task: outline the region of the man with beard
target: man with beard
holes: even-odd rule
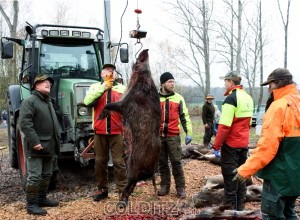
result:
[[[164,196],[168,194],[170,190],[171,177],[170,173],[170,169],[168,163],[168,159],[170,159],[171,164],[177,192],[177,196],[182,198],[186,197],[185,186],[185,179],[182,165],[181,160],[181,150],[180,127],[180,122],[183,129],[186,134],[185,143],[187,146],[192,140],[192,125],[189,116],[188,110],[186,106],[184,98],[179,94],[174,92],[175,85],[175,81],[173,75],[168,72],[164,72],[160,78],[161,88],[159,93],[160,97],[161,115],[161,124],[160,128],[161,144],[161,148],[159,160],[159,170],[161,178],[160,187],[158,194],[160,196]]]

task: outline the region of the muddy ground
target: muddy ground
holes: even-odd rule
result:
[[[205,177],[218,174],[220,173],[220,167],[212,164],[207,161],[186,159],[184,161],[184,168],[186,180],[187,192],[187,198],[179,200],[176,196],[176,192],[172,181],[171,193],[164,197],[157,198],[154,194],[153,187],[151,181],[140,182],[130,198],[130,202],[127,208],[123,210],[116,209],[116,205],[118,201],[118,194],[114,192],[114,184],[112,179],[111,182],[109,199],[99,202],[92,201],[91,197],[96,190],[96,186],[93,171],[93,166],[81,167],[73,160],[67,160],[60,164],[59,182],[56,190],[49,192],[49,197],[54,198],[60,201],[59,207],[53,208],[46,208],[48,212],[47,216],[39,217],[31,216],[26,213],[25,195],[22,189],[19,177],[18,170],[10,168],[8,160],[7,139],[7,133],[6,129],[0,128],[0,174],[1,178],[0,183],[0,219],[103,219],[178,219],[181,217],[200,212],[200,210],[189,208],[190,197],[199,190],[205,183]],[[251,210],[259,210],[260,204],[259,202],[246,203],[246,209]],[[160,178],[156,175],[156,183],[159,184]],[[299,201],[297,205],[297,211],[300,203]]]

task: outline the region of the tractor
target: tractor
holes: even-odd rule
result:
[[[18,76],[18,84],[9,86],[7,92],[7,111],[8,115],[7,119],[10,165],[14,168],[19,168],[22,184],[26,183],[26,164],[21,133],[19,127],[19,111],[21,102],[31,95],[31,89],[35,77],[39,74],[46,74],[54,79],[54,84],[51,90],[51,95],[61,130],[61,145],[60,150],[62,159],[66,157],[73,157],[82,165],[87,165],[90,160],[94,158],[93,145],[92,110],[81,104],[91,84],[99,81],[101,69],[104,61],[105,53],[110,53],[111,47],[118,46],[120,49],[120,61],[124,63],[128,62],[128,45],[124,48],[121,43],[107,45],[104,41],[104,31],[98,28],[90,27],[59,25],[43,24],[25,26],[26,34],[25,39],[19,39],[6,37],[2,37],[1,42],[1,47],[2,59],[9,59],[14,57],[13,48],[14,44],[19,44],[22,48],[21,72]]]

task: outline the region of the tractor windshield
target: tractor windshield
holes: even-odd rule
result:
[[[42,43],[40,50],[40,73],[44,73],[55,78],[78,78],[99,79],[99,69],[96,52],[93,44],[80,44],[82,45],[74,44],[62,44],[46,43]]]

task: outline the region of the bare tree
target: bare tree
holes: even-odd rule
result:
[[[288,33],[289,17],[289,13],[291,0],[288,0],[287,10],[286,15],[286,19],[284,19],[284,18],[281,7],[279,0],[277,0],[279,12],[280,12],[281,17],[284,29],[285,36],[284,39],[285,39],[284,46],[285,44],[284,51],[284,67],[287,68],[287,58],[288,42]]]
[[[185,47],[178,48],[173,60],[180,72],[186,77],[192,80],[200,89],[201,96],[204,96],[210,92],[211,82],[210,67],[211,63],[210,58],[210,39],[209,35],[213,8],[213,2],[209,6],[205,0],[189,0],[184,2],[179,0],[176,0],[176,3],[169,3],[172,7],[173,16],[182,27],[182,32],[178,33],[171,30],[175,34],[184,40],[183,44]]]
[[[263,40],[263,36],[262,19],[262,4],[261,0],[259,2],[259,38],[260,56],[260,84],[263,83],[263,77],[264,73],[263,68],[263,47],[264,45]],[[262,104],[263,96],[263,88],[261,85],[259,91],[258,106]]]
[[[233,0],[223,0],[225,7],[231,15],[230,18],[230,25],[226,24],[226,21],[222,20],[218,21],[214,21],[218,24],[218,28],[216,31],[220,40],[217,44],[217,48],[216,50],[221,58],[221,62],[226,64],[232,72],[234,70],[240,73],[241,71],[241,63],[242,55],[241,57],[243,43],[242,36],[242,23],[243,5],[241,1],[242,0],[238,0],[238,6],[237,11],[234,7]]]
[[[10,34],[10,37],[15,38],[16,38],[17,33],[17,29],[19,10],[19,4],[18,0],[14,0],[13,3],[13,15],[11,20],[10,18],[4,10],[1,4],[0,5],[0,11],[6,22],[8,26]],[[9,74],[8,75],[12,77],[10,78],[12,83],[16,83],[17,81],[17,75],[16,56],[14,56],[12,60],[11,58],[11,63],[10,67],[12,67],[8,69]],[[17,50],[15,45],[14,48],[14,54],[17,54]]]
[[[67,13],[70,7],[68,4],[62,1],[56,1],[55,7],[56,7],[55,11],[56,11],[53,18],[53,22],[56,24],[64,25],[68,23],[68,17]]]
[[[0,38],[2,38],[4,29],[3,26],[3,18],[1,15],[0,20]],[[4,75],[3,61],[4,60],[0,59],[0,76],[3,75],[4,77],[5,73]],[[1,49],[1,44],[0,47]]]
[[[262,36],[262,21],[261,2],[257,7],[258,14],[255,13],[253,18],[249,18],[245,14],[247,31],[244,33],[245,39],[243,51],[243,55],[241,60],[242,64],[242,74],[247,81],[249,92],[253,97],[257,97],[255,89],[257,84],[257,80],[259,72],[261,77],[260,81],[262,81],[262,70],[263,64],[262,50],[265,44],[264,40]],[[259,64],[261,68],[259,70]]]
[[[241,40],[242,26],[242,12],[243,10],[241,0],[238,0],[238,10],[237,19],[238,27],[237,32],[238,30],[237,44],[237,48],[236,65],[236,69],[238,73],[241,73],[241,56],[242,44]]]

